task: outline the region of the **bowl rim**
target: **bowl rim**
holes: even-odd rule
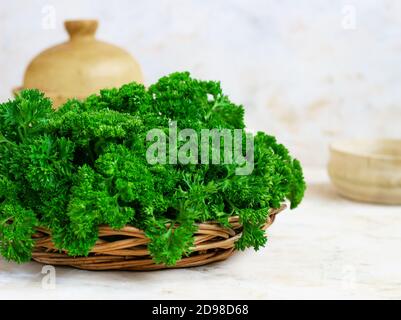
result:
[[[356,138],[352,139],[343,139],[334,141],[329,144],[329,148],[331,153],[335,152],[357,157],[373,159],[379,160],[394,161],[401,161],[401,153],[396,155],[392,155],[381,153],[370,152],[367,150],[363,150],[363,148],[358,148],[352,149],[351,147],[353,144],[361,146],[362,145],[379,145],[384,143],[389,144],[394,144],[399,145],[401,150],[401,138],[374,138],[370,139],[366,138]]]

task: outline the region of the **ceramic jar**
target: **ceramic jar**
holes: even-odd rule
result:
[[[24,76],[23,86],[14,90],[15,93],[24,88],[36,88],[42,91],[53,100],[55,109],[70,98],[82,99],[104,88],[118,87],[129,82],[143,82],[143,77],[139,64],[128,52],[118,47],[96,39],[95,34],[98,24],[97,20],[75,20],[65,22],[65,27],[70,37],[69,41],[47,49],[34,58],[28,66]]]

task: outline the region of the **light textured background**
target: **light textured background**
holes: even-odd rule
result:
[[[353,1],[327,0],[235,0],[188,0],[127,1],[38,0],[34,1],[0,1],[0,97],[2,101],[9,98],[12,87],[20,85],[25,67],[34,56],[47,47],[68,39],[62,25],[64,19],[81,18],[96,18],[100,20],[98,38],[125,47],[140,61],[148,84],[161,76],[177,70],[188,70],[200,78],[221,80],[224,88],[234,101],[246,106],[248,127],[254,130],[263,130],[275,135],[306,165],[326,164],[328,143],[336,138],[359,136],[401,137],[401,0],[357,0]]]

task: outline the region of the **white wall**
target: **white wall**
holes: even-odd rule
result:
[[[45,48],[68,38],[62,24],[64,19],[81,18],[96,18],[100,20],[98,38],[124,47],[134,54],[141,63],[148,84],[165,74],[178,70],[190,70],[196,77],[221,80],[224,88],[234,101],[244,104],[247,110],[247,126],[254,130],[263,130],[275,135],[283,142],[306,164],[325,164],[327,157],[327,144],[334,139],[351,136],[378,136],[401,137],[401,0],[226,0],[177,0],[133,1],[25,0],[1,0],[0,5],[0,97],[2,101],[9,98],[11,88],[21,84],[24,70],[31,58]],[[53,29],[49,18],[54,7],[55,25]]]

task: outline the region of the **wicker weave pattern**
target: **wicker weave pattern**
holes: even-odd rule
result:
[[[190,255],[181,259],[175,266],[166,266],[162,264],[155,264],[148,252],[147,247],[149,240],[142,230],[136,228],[131,226],[127,226],[119,230],[114,230],[107,226],[99,226],[99,238],[89,255],[86,257],[70,257],[65,252],[61,252],[55,248],[52,242],[50,232],[42,228],[38,228],[34,238],[36,242],[33,254],[33,259],[41,263],[55,265],[71,266],[76,268],[90,270],[123,270],[142,271],[199,266],[213,262],[225,260],[233,254],[235,250],[234,243],[241,236],[242,228],[238,217],[230,217],[231,228],[225,228],[221,226],[216,222],[209,222],[198,224],[198,230],[195,234],[195,244]],[[277,214],[286,208],[285,204],[281,208],[272,210],[266,222],[262,228],[267,229],[274,221]],[[110,241],[109,236],[118,236],[119,240]]]

